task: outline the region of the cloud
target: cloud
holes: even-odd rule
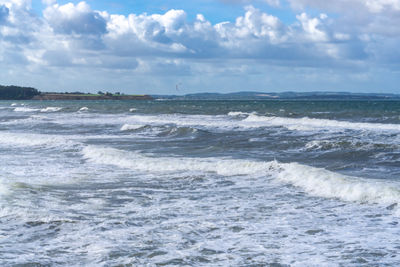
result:
[[[1,5],[0,8],[0,25],[5,23],[7,21],[9,14],[9,10],[5,5]]]
[[[335,25],[324,12],[318,16],[313,17],[304,12],[296,16],[297,22],[291,25],[286,25],[277,17],[266,13],[252,6],[246,6],[244,15],[237,17],[234,22],[222,22],[214,25],[199,13],[194,21],[189,21],[185,11],[172,9],[162,14],[131,14],[127,16],[107,13],[92,10],[87,3],[81,2],[76,5],[70,3],[63,5],[55,4],[51,1],[47,1],[48,5],[44,11],[44,16],[42,20],[36,22],[36,28],[31,38],[18,37],[20,41],[32,42],[32,38],[36,38],[37,54],[39,58],[35,61],[57,66],[65,66],[77,64],[82,65],[96,64],[96,61],[85,60],[97,53],[104,53],[115,58],[115,62],[123,57],[132,57],[132,62],[140,58],[190,59],[199,60],[218,58],[223,60],[245,58],[267,60],[268,64],[288,64],[295,61],[297,65],[305,65],[309,66],[311,61],[318,66],[324,65],[318,61],[332,62],[336,60],[351,60],[355,58],[360,58],[352,47],[362,48],[359,40],[354,39],[354,34],[335,30]],[[23,21],[28,14],[19,12],[17,7],[15,13],[22,17],[18,21]],[[17,35],[7,37],[18,41]],[[73,60],[75,54],[81,61]],[[69,60],[61,55],[68,55]],[[22,29],[22,33],[29,32]],[[114,67],[119,64],[110,64]]]
[[[269,77],[271,68],[276,73],[295,70],[299,73],[307,73],[308,77],[326,77],[321,74],[326,71],[343,74],[344,70],[358,74],[353,77],[370,77],[362,74],[372,68],[394,70],[398,69],[400,55],[397,48],[400,43],[398,23],[400,19],[397,0],[380,0],[374,1],[348,0],[328,1],[316,0],[288,0],[293,8],[297,12],[292,23],[286,23],[276,16],[250,5],[245,6],[243,14],[231,21],[212,23],[201,13],[194,18],[183,10],[171,9],[162,14],[135,14],[123,15],[94,10],[85,2],[74,4],[59,5],[56,1],[43,1],[46,6],[41,17],[32,12],[29,1],[15,0],[11,1],[0,1],[0,57],[4,68],[16,69],[15,64],[24,65],[27,73],[44,73],[50,71],[54,73],[80,73],[83,81],[88,81],[90,76],[104,74],[104,80],[112,75],[122,74],[128,80],[132,77],[154,76],[164,80],[168,76],[187,76],[188,82],[195,77],[227,77],[240,76],[247,77],[261,75]],[[280,1],[270,1],[270,5],[278,5]],[[362,13],[349,12],[350,7]],[[238,1],[243,5],[254,1]],[[302,75],[293,75],[297,80]]]
[[[398,25],[400,22],[400,0],[338,0],[334,1],[316,0],[288,0],[291,6],[295,10],[305,10],[309,8],[320,10],[327,12],[333,12],[337,14],[338,20],[337,26],[342,28],[347,28],[351,31],[358,32],[358,33],[363,32],[369,34],[392,35],[400,34],[400,28],[393,25]]]
[[[46,5],[53,5],[57,3],[57,1],[55,0],[42,0],[42,3]]]
[[[242,4],[246,5],[251,4],[255,2],[266,3],[271,6],[276,7],[280,6],[280,0],[219,0],[225,3],[232,4]]]
[[[46,20],[56,33],[71,34],[85,34],[100,35],[106,33],[106,21],[99,12],[93,11],[91,10],[89,5],[85,2],[81,2],[76,5],[69,3],[61,6],[57,4],[49,6],[44,10],[44,16]]]
[[[95,11],[86,3],[58,5],[50,1],[44,12],[44,18],[36,23],[36,29],[31,39],[8,35],[9,39],[31,42],[33,37],[37,40],[31,48],[28,59],[32,63],[50,66],[83,66],[121,68],[131,67],[136,70],[138,58],[143,62],[148,58],[163,58],[173,63],[175,59],[190,60],[204,60],[217,58],[221,60],[240,59],[259,59],[268,64],[284,65],[291,64],[310,66],[333,66],[337,60],[350,60],[367,56],[355,51],[364,47],[355,41],[352,34],[333,30],[334,24],[325,13],[313,18],[304,12],[297,16],[297,22],[291,25],[286,25],[277,17],[266,13],[252,6],[246,6],[244,15],[237,17],[234,22],[222,22],[214,25],[199,13],[194,21],[189,21],[185,11],[172,9],[162,14],[131,14],[127,16]],[[94,60],[95,55],[101,59],[103,53],[108,55],[107,63],[102,59]],[[157,66],[158,70],[171,64],[159,64],[148,66]],[[27,17],[26,13],[18,13],[18,8],[14,8],[16,14]]]

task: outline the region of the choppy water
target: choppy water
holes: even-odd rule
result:
[[[94,102],[74,101],[12,102],[2,101],[0,105],[0,266],[11,266],[224,266],[400,266],[400,150],[400,102],[225,101],[104,101]]]

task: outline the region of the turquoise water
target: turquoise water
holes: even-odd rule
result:
[[[400,230],[398,225],[400,214],[400,102],[392,101],[96,101],[29,101],[17,102],[1,101],[0,106],[0,261],[1,266],[29,265],[36,266],[58,265],[63,266],[279,266],[399,266]]]

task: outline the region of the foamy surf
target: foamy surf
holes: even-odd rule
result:
[[[210,172],[225,176],[244,175],[252,174],[257,175],[265,174],[271,163],[241,160],[220,159],[212,158],[205,159],[168,157],[164,158],[154,157],[147,156],[136,152],[125,151],[107,147],[86,146],[82,151],[83,157],[92,162],[99,164],[109,164],[138,171],[151,172],[158,172],[162,173],[169,172],[173,173],[186,172]]]
[[[141,128],[145,127],[145,125],[135,125],[129,124],[125,124],[119,129],[122,131],[130,131],[137,130]]]
[[[280,126],[285,127],[291,130],[297,130],[301,131],[306,130],[332,130],[334,131],[346,129],[357,130],[380,131],[391,131],[400,132],[400,124],[367,123],[361,122],[357,122],[341,121],[325,119],[307,118],[309,117],[298,118],[276,117],[269,117],[250,114],[244,121],[249,123],[253,123],[262,126]]]
[[[33,147],[37,146],[48,147],[69,147],[75,145],[76,143],[72,141],[67,138],[57,135],[38,134],[24,133],[12,133],[0,132],[0,145],[5,146]]]
[[[175,173],[189,172],[212,173],[225,176],[240,176],[247,175],[253,177],[272,177],[278,181],[290,184],[303,190],[310,195],[327,198],[334,198],[349,202],[370,203],[389,205],[400,202],[400,185],[392,182],[385,182],[348,176],[322,169],[296,163],[280,163],[276,161],[265,162],[235,159],[213,158],[190,158],[168,157],[150,157],[137,152],[130,152],[107,147],[86,146],[82,151],[83,157],[91,162],[99,164],[109,164],[138,171],[154,173],[158,172],[163,173],[168,172]]]
[[[13,110],[16,112],[35,112],[41,110],[39,109],[34,108],[22,107],[18,107]]]
[[[60,107],[47,107],[42,109],[41,108],[40,112],[56,112],[62,110],[62,108]]]
[[[0,102],[0,245],[2,249],[1,266],[59,265],[68,266],[92,265],[111,266],[117,265],[150,266],[190,265],[253,266],[287,265],[350,266],[371,265],[398,266],[400,262],[398,247],[400,210],[399,206],[400,134],[392,126],[400,123],[400,102],[343,102],[313,101],[308,103],[297,101],[181,101],[27,101],[25,107],[37,110],[31,113],[18,113],[13,110],[22,105],[15,101]],[[325,118],[331,125],[315,125],[304,118]],[[39,112],[46,107],[63,107],[57,112]],[[374,129],[355,124],[362,121],[378,127]],[[392,129],[379,130],[379,124],[391,125]],[[86,105],[90,112],[77,112]],[[137,108],[141,112],[129,113],[130,108]],[[50,253],[36,253],[43,249]]]
[[[195,127],[221,131],[240,130],[247,130],[260,128],[283,127],[292,131],[325,131],[336,132],[346,130],[368,131],[377,132],[400,132],[400,124],[392,124],[374,123],[358,122],[342,121],[326,119],[318,119],[305,117],[301,118],[294,118],[256,115],[255,113],[235,112],[229,112],[226,116],[195,115],[181,115],[177,114],[152,116],[146,115],[138,115],[130,116],[126,121],[127,124],[163,125],[170,124],[174,124],[178,126],[182,126]]]
[[[400,200],[400,185],[393,182],[384,182],[379,180],[365,179],[357,177],[347,176],[319,168],[312,167],[296,163],[289,163],[287,164],[279,164],[279,171],[275,172],[276,178],[280,181],[291,184],[302,189],[307,193],[314,196],[329,198],[336,198],[344,201],[365,203],[388,204],[398,203]]]

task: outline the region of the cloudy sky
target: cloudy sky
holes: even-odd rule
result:
[[[188,1],[168,0],[89,0],[85,1],[53,0],[0,0],[0,84],[32,86],[44,91],[119,91],[128,93],[172,94],[176,93],[254,91],[276,92],[287,91],[342,91],[400,93],[400,0],[192,0]]]

